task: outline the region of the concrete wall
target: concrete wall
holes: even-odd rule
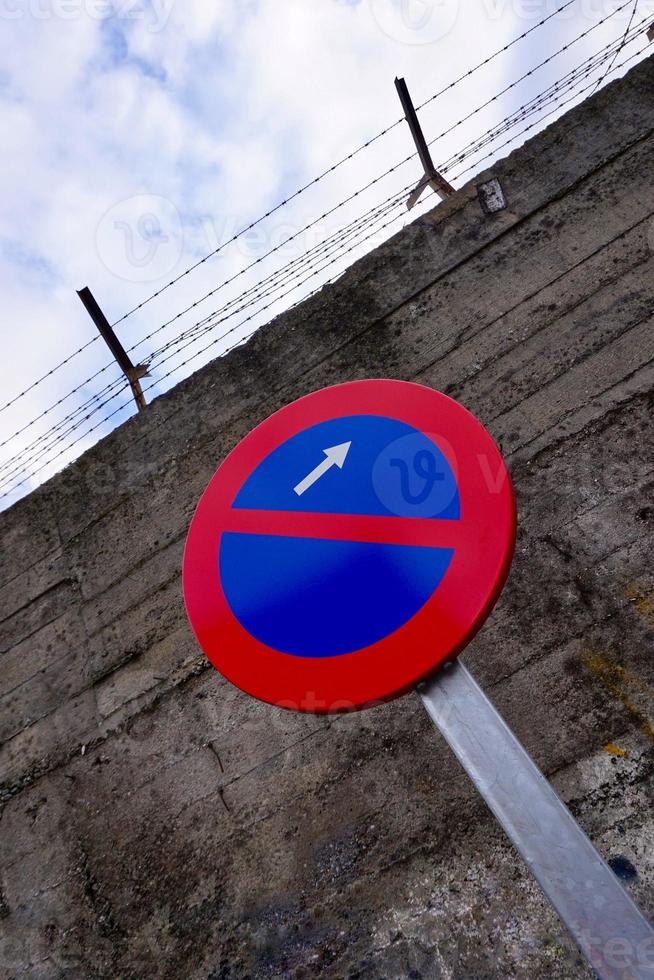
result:
[[[2,515],[0,825],[0,975],[4,978],[222,978],[565,978],[589,975],[560,925],[413,696],[353,717],[317,718],[286,713],[249,700],[209,668],[193,639],[182,606],[179,561],[193,507],[220,460],[255,423],[293,398],[327,384],[370,375],[419,380],[459,399],[488,425],[509,460],[518,496],[521,530],[510,582],[492,618],[464,658],[599,848],[630,879],[627,885],[649,916],[654,913],[654,856],[651,776],[654,766],[652,503],[654,444],[651,389],[654,376],[654,59],[650,59],[493,168],[508,198],[508,210],[486,217],[471,184],[353,267],[339,282],[265,328],[245,347],[209,365],[95,447],[68,469]]]

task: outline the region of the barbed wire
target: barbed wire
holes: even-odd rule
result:
[[[0,412],[6,410],[44,381],[53,375],[57,371],[68,363],[76,356],[81,353],[100,338],[96,335],[73,352],[22,391],[15,395],[6,403],[0,407]]]
[[[220,245],[114,321],[112,326],[116,327],[228,246],[250,231],[365,150],[377,142],[403,122],[404,118],[400,117],[316,176],[243,228],[228,240]],[[429,105],[486,66],[571,6],[576,0],[568,0],[546,16],[503,46],[432,95],[416,108],[420,109]],[[0,414],[53,375],[100,338],[96,335],[68,355],[43,375],[0,407]],[[87,383],[95,378],[97,373],[72,390],[63,400],[78,391]],[[62,403],[56,402],[53,408]]]
[[[50,454],[51,450],[62,442],[81,425],[114,399],[115,399],[126,386],[124,379],[118,379],[124,381],[119,390],[115,390],[116,382],[108,386],[109,390],[109,395],[105,400],[100,402],[92,408],[85,414],[76,419],[72,418],[69,426],[61,431],[52,432],[52,437],[47,445],[40,445],[26,460],[22,454],[18,454],[12,461],[14,465],[12,470],[8,473],[4,473],[0,480],[0,487],[4,487],[13,480],[18,470],[22,470],[27,463],[32,464],[36,463],[46,455]],[[234,327],[226,331],[225,336],[229,335],[237,329],[240,324],[249,322],[257,315],[270,308],[276,302],[295,290],[301,283],[293,285],[280,296],[273,296],[265,306],[255,311]],[[345,254],[350,253],[355,246],[360,243],[355,240],[346,250],[341,249],[339,253],[334,256],[327,254],[330,261],[311,272],[307,279],[311,278],[323,270],[326,266],[334,263],[338,258],[342,257],[341,252]],[[377,209],[380,213],[373,216],[366,224],[368,225],[373,224],[379,220],[391,208],[387,207],[385,208]],[[153,368],[167,362],[172,357],[176,355],[179,351],[174,351],[166,356],[160,358],[156,365],[153,365]],[[358,228],[351,230],[345,240],[350,242],[355,234],[360,236],[362,230],[366,230],[365,226],[362,228]],[[193,337],[183,346],[185,347],[196,342],[197,338]],[[269,298],[265,292],[258,299]],[[246,303],[243,305],[243,309],[252,304]],[[367,240],[372,236],[368,235],[363,241]],[[268,292],[273,293],[277,290],[273,289]],[[335,248],[338,243],[334,243],[333,248]],[[162,348],[163,354],[167,348]],[[75,414],[71,412],[71,417]],[[115,389],[111,392],[112,387]],[[404,190],[400,193],[404,194]]]
[[[593,32],[630,5],[631,0],[624,0],[624,2],[608,14],[580,33],[570,41],[563,45],[546,58],[530,69],[466,115],[433,138],[427,144],[431,146],[446,136],[450,134],[457,128],[491,106],[533,75],[538,71],[552,62],[571,48],[580,41],[586,38]]]
[[[225,322],[228,318],[218,317],[207,324],[199,335],[191,337],[186,343],[161,360],[157,361],[154,367],[159,367],[182,350],[194,344],[203,336],[212,331]],[[408,185],[408,187],[400,192],[395,203],[384,212],[384,217],[390,212],[404,211],[405,206],[404,203],[406,193],[412,185]],[[250,321],[256,313],[237,323],[231,327],[212,342],[211,346],[229,336],[245,323]],[[339,254],[339,258],[351,253],[356,244],[363,243],[359,241],[344,250]],[[385,229],[395,218],[388,222],[386,222],[372,234],[380,233],[379,231]],[[277,299],[285,297],[292,289],[283,293],[281,297],[277,297]],[[369,240],[373,235],[366,235],[363,241]],[[323,265],[316,271],[322,271],[327,266]],[[243,309],[236,311],[241,313]],[[263,311],[257,310],[257,314]],[[162,353],[166,351],[164,347]],[[313,272],[312,276],[317,273]],[[263,308],[268,309],[268,306]]]
[[[237,306],[229,315],[238,312],[239,305],[244,306],[243,300],[254,301],[264,292],[265,288],[279,284],[296,271],[296,266],[301,268],[325,251],[331,251],[339,245],[340,241],[348,238],[368,223],[377,220],[385,211],[393,200],[389,199],[381,205],[376,206],[336,232],[325,241],[313,247],[297,259],[293,260],[223,306],[157,350],[151,356],[151,361],[162,351],[203,327],[209,318],[229,311],[231,307]],[[0,465],[0,474],[10,466],[22,460],[27,452],[34,450],[52,435],[56,435],[65,424],[71,421],[96,399],[113,390],[125,380],[122,374],[81,406],[75,409],[49,430],[39,436],[31,443],[17,454]],[[110,362],[109,367],[117,368],[116,362]]]
[[[64,427],[95,405],[97,410],[105,403],[100,401],[119,387],[123,388],[128,384],[122,372],[117,377],[100,391],[92,395],[79,406],[26,446],[18,453],[2,462],[0,466],[0,484],[10,474],[6,471],[11,471],[23,464],[32,460],[36,450],[41,449],[48,444],[61,432]]]
[[[305,253],[300,257],[274,273],[264,280],[218,309],[213,311],[202,319],[153,352],[153,358],[169,347],[177,344],[190,336],[201,335],[211,320],[252,295],[257,296],[262,286],[276,286],[297,275],[297,271],[310,264],[325,252],[330,252],[339,245],[341,241],[357,233],[361,226],[377,220],[395,203],[393,197],[368,212],[361,218],[353,222],[343,230],[331,236],[324,242]]]
[[[346,156],[307,183],[256,220],[245,227],[219,246],[118,319],[112,326],[117,325],[211,258],[223,249],[296,198],[389,132],[405,120],[401,117]],[[519,42],[572,5],[576,0],[567,0],[550,14],[497,50],[473,67],[461,75],[423,102],[419,109],[433,102],[484,67]]]
[[[306,225],[269,250],[237,273],[221,283],[174,317],[158,326],[144,337],[127,349],[128,354],[132,352],[204,301],[214,295],[268,258],[281,250],[323,221],[337,212],[417,156],[415,151],[406,157],[314,219]],[[30,421],[17,430],[0,443],[1,448],[45,417],[83,388],[111,368],[115,367],[115,361],[108,361],[105,365],[85,379]]]
[[[269,250],[255,260],[148,333],[141,339],[128,348],[128,354],[134,351],[205,301],[236,281],[254,268],[348,204],[369,189],[417,156],[414,152],[347,197]],[[450,134],[465,122],[469,120],[512,90],[519,84],[566,51],[573,45],[630,5],[631,0],[626,0],[612,12],[598,21],[506,87],[499,93],[475,108],[466,116],[456,122],[430,141],[430,146]],[[34,418],[0,442],[1,449],[60,406],[84,387],[115,366],[114,360],[109,362],[85,379]],[[484,64],[540,26],[557,13],[565,9],[569,3],[558,8],[553,14],[539,22],[508,45],[500,49],[479,65],[464,74],[419,107],[424,107]],[[90,345],[89,341],[81,350]]]
[[[529,132],[545,120],[551,117],[561,109],[572,102],[585,92],[587,92],[592,88],[593,84],[592,82],[581,90],[563,101],[559,100],[554,108],[540,119],[519,131],[519,133],[515,134],[508,140],[496,147],[491,151],[456,174],[454,179],[459,179],[467,173],[479,166],[479,164],[490,158],[495,157],[498,152],[510,146],[515,142],[517,138]],[[607,75],[619,70],[623,67],[643,54],[647,46],[645,46],[626,59],[617,66],[610,70]]]
[[[594,62],[596,66],[602,63],[602,60],[610,56],[612,50],[615,45],[608,45],[603,49],[602,49],[599,55],[594,55],[591,59],[587,59],[591,62]],[[524,113],[514,113],[514,123],[516,120],[520,121],[525,118]],[[241,322],[247,322],[251,320],[254,316],[258,314],[262,310],[258,310],[253,314],[252,314],[243,321]],[[574,78],[576,73],[577,75],[579,71],[575,69],[566,76],[565,77],[569,77]],[[72,431],[70,426],[66,432],[61,433],[60,438],[64,438]],[[546,92],[550,92],[555,91],[559,83],[557,82],[554,86],[550,86]],[[176,366],[173,370],[174,371],[178,370],[184,364],[188,363],[188,361],[194,359],[192,358],[185,361],[180,365]],[[197,338],[192,336],[188,344],[184,344],[184,348],[185,347],[189,346],[189,343],[194,343]],[[224,335],[221,335],[217,340],[212,342],[209,346],[213,346],[213,344],[223,339]],[[496,131],[504,131],[505,126],[496,127]],[[235,327],[231,328],[227,333],[233,332],[240,324]],[[72,429],[76,429],[80,422],[73,424]],[[235,311],[237,312],[248,304],[244,304]],[[87,415],[82,418],[82,421],[86,420],[89,416]],[[456,159],[461,159],[463,155],[459,154]],[[205,348],[204,348],[199,353],[193,356],[199,356],[199,354],[203,352]],[[175,344],[178,339],[179,338],[175,338],[172,343]],[[209,325],[212,328],[217,324],[213,323]],[[103,402],[99,402],[99,407],[102,407]],[[536,100],[532,100],[532,103],[539,101],[537,98]],[[161,350],[165,350],[167,346],[171,345],[164,345],[164,348]],[[163,361],[170,359],[171,355],[170,355]],[[218,323],[222,322],[222,319],[217,321]],[[356,222],[351,223],[356,226]],[[267,295],[264,292],[262,295],[263,296]],[[267,306],[263,308],[264,310],[268,308]],[[178,354],[178,351],[173,352]],[[560,100],[560,93],[559,95],[559,102]],[[291,292],[288,289],[287,292]],[[268,304],[269,307],[272,304]],[[153,388],[153,385],[149,386]],[[528,129],[532,127],[527,127]],[[374,214],[375,209],[373,209]],[[115,397],[115,394],[112,396]],[[323,245],[324,248],[324,242]]]
[[[598,80],[593,92],[597,90],[603,82],[605,78],[625,44],[637,10],[638,4],[638,0],[634,0],[633,10],[632,10],[630,19],[628,23],[621,43],[617,50],[613,59],[603,77]]]
[[[88,429],[81,433],[71,442],[64,446],[53,455],[48,455],[47,459],[39,465],[7,487],[7,481],[1,482],[0,487],[4,490],[0,494],[1,500],[14,492],[28,480],[33,478],[46,467],[49,466],[89,435],[120,412],[130,407],[131,401],[127,400],[101,419]],[[144,389],[145,393],[168,378],[177,371],[207,351],[223,338],[218,337],[213,340],[203,348],[173,368]],[[241,338],[237,341],[222,354],[226,354],[250,338],[251,334],[246,337]],[[75,431],[87,418],[85,417],[71,427],[71,432]],[[251,320],[255,313],[245,319],[237,326],[241,326]],[[119,391],[107,400],[107,404],[119,395]],[[313,272],[309,278],[314,278],[322,269]],[[332,264],[337,260],[333,258],[326,265]],[[352,245],[346,251],[350,251],[357,246]],[[263,312],[269,307],[265,306],[258,313]],[[366,239],[357,244],[363,244]],[[395,219],[390,219],[389,224]],[[377,234],[378,230],[371,234]],[[165,359],[160,363],[164,363]]]
[[[196,343],[203,336],[235,315],[264,300],[269,301],[148,385],[144,391],[149,391],[261,314],[395,221],[399,215],[394,213],[403,202],[403,194],[414,185],[410,184],[360,216],[318,244],[211,313],[153,352],[152,369],[159,368]],[[624,47],[643,31],[647,17],[632,29],[633,14],[623,38],[607,44],[496,125],[482,134],[438,168],[445,172],[474,155],[529,118],[553,104],[546,118],[593,86],[592,82],[563,101],[565,96],[613,57],[599,83],[642,54],[644,47],[616,66],[616,61]],[[25,449],[0,467],[0,475],[11,463],[14,468],[0,479],[0,499],[8,496],[130,404],[125,402],[52,456],[52,451],[94,415],[123,392],[127,386],[122,374],[42,435],[28,448],[38,451],[25,458]],[[502,91],[509,91],[582,37],[628,6],[627,2],[577,37]],[[456,180],[543,121],[539,119],[458,173]],[[498,98],[498,94],[431,141],[432,144]],[[364,186],[368,189],[416,156],[412,154]],[[361,232],[391,213],[389,220],[361,240]],[[219,353],[223,356],[253,335],[249,333]],[[116,362],[111,362],[73,390],[79,390]],[[16,481],[30,463],[41,464]],[[45,415],[49,409],[19,431],[22,432]],[[272,254],[287,244],[286,240],[267,254]],[[213,295],[225,284],[221,284],[206,296]],[[152,330],[151,337],[169,323]],[[358,196],[360,191],[348,197],[348,202]],[[264,257],[259,257],[249,268],[255,266]],[[4,445],[20,432],[0,443]],[[286,291],[279,295],[279,289],[287,286]],[[307,229],[322,219],[318,217]],[[139,341],[131,350],[143,343]],[[297,302],[305,300],[305,294]]]
[[[448,172],[455,164],[476,153],[486,145],[495,141],[498,137],[541,109],[558,96],[563,95],[610,59],[616,48],[620,50],[628,43],[640,35],[649,23],[649,18],[644,18],[630,33],[628,38],[624,37],[618,41],[610,42],[597,52],[585,59],[546,89],[524,104],[503,120],[467,146],[461,151],[451,157],[441,165],[442,172]]]
[[[609,44],[602,49],[599,54],[594,55],[592,60],[597,63],[593,64],[593,68],[599,67],[603,62],[611,56],[613,45]],[[543,105],[546,105],[548,101],[553,101],[557,103],[561,102],[566,90],[558,91],[551,85],[546,91],[547,95],[547,99],[543,101]],[[583,80],[585,73],[578,74],[580,73],[575,69],[572,73],[568,73],[562,77],[566,78],[569,74],[574,76],[568,84],[569,86],[580,79]],[[526,119],[529,113],[524,114],[514,114],[515,118],[512,122],[512,125],[517,125]],[[457,163],[466,158],[466,154],[464,153],[456,155],[455,160]],[[412,185],[408,185],[398,194],[398,200],[401,199],[406,190],[410,189]],[[501,125],[497,127],[499,136],[506,131],[504,126]],[[451,168],[452,164],[448,165],[446,164],[443,168],[439,168],[445,172]],[[472,142],[471,146],[476,153],[476,144]],[[212,323],[209,324],[207,329],[211,329],[216,325]],[[217,340],[223,339],[225,335],[221,335]],[[640,52],[638,52],[631,57],[637,57]],[[536,107],[534,105],[530,111],[535,111]],[[578,92],[574,97],[578,97],[581,93]],[[534,124],[530,126],[526,129],[532,129]],[[517,135],[521,135],[525,130],[523,130]],[[470,167],[465,169],[467,170],[471,169]],[[558,94],[558,98],[554,97]],[[515,135],[512,139],[516,139]],[[583,88],[582,92],[586,90]],[[460,173],[456,176],[459,177]],[[510,119],[513,117],[507,117]]]

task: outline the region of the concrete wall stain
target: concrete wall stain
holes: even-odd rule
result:
[[[603,686],[606,690],[618,700],[632,720],[637,724],[641,732],[654,744],[654,727],[645,713],[634,701],[636,694],[645,694],[649,701],[654,701],[654,691],[651,687],[621,665],[610,660],[604,655],[589,649],[581,649],[581,659],[584,666]],[[624,753],[614,751],[610,754],[619,755]]]
[[[631,602],[638,613],[644,620],[652,631],[654,631],[654,598],[644,587],[632,582],[625,587],[624,592],[627,599]]]

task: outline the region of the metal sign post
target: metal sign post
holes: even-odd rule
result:
[[[654,931],[510,729],[460,660],[450,664],[417,688],[426,710],[563,921],[585,957],[602,980],[650,980],[654,974]]]

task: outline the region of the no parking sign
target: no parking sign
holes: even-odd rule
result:
[[[183,585],[188,616],[203,651],[222,674],[248,694],[280,707],[313,712],[342,711],[397,697],[417,685],[426,708],[600,978],[650,977],[654,931],[463,665],[455,659],[486,619],[505,582],[514,549],[516,514],[511,481],[498,449],[482,425],[459,404],[432,389],[397,381],[357,381],[318,391],[278,411],[249,434],[224,461],[209,484],[193,517],[184,554]],[[609,952],[616,939],[622,944],[619,960]]]
[[[306,711],[342,711],[401,695],[465,647],[491,610],[507,575],[515,538],[515,508],[510,479],[496,445],[481,424],[463,407],[442,394],[417,384],[383,380],[348,383],[316,392],[282,409],[253,430],[224,461],[203,495],[191,525],[184,560],[184,592],[189,617],[203,651],[222,674],[246,692],[267,702]]]

